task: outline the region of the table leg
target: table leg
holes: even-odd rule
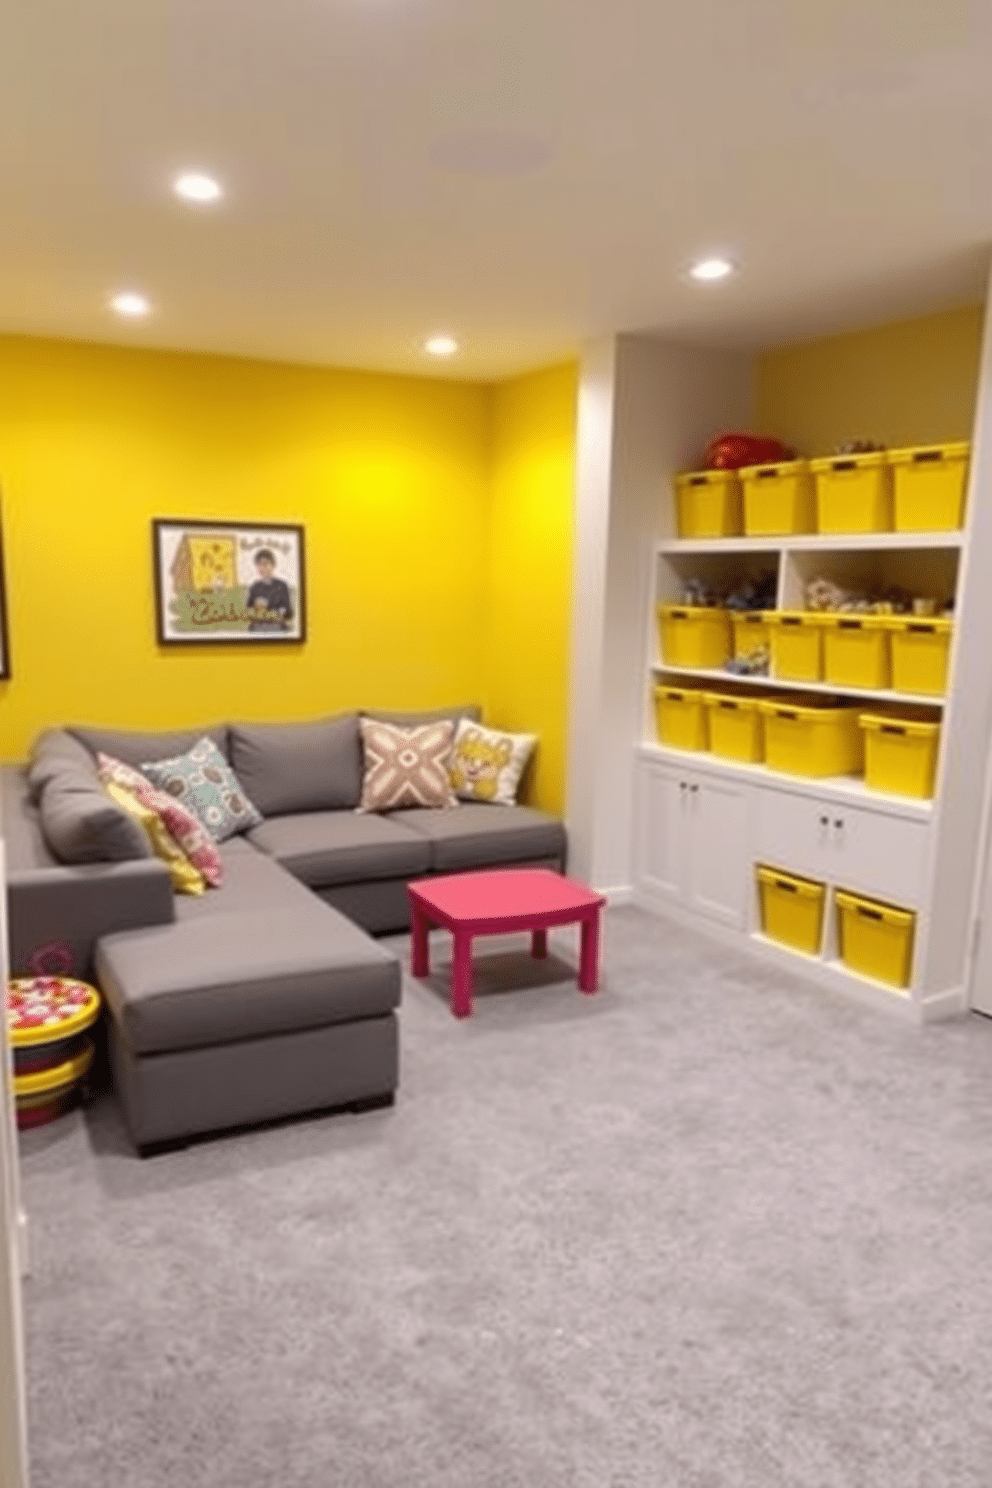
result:
[[[598,906],[581,921],[580,964],[578,983],[580,990],[585,993],[593,993],[597,990],[598,980],[599,936],[599,908]]]
[[[411,970],[412,974],[417,977],[427,976],[430,970],[429,953],[429,922],[421,909],[415,904],[411,904],[411,927],[412,931]]]
[[[532,933],[532,955],[536,958],[543,958],[547,956],[547,931],[544,929],[535,929]]]
[[[472,990],[471,935],[462,931],[454,931],[452,974],[451,1007],[453,1015],[459,1018],[468,1017],[472,1011]]]

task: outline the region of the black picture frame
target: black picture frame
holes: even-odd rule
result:
[[[5,560],[2,525],[2,504],[0,504],[0,681],[10,680],[12,676],[11,652],[5,577]]]
[[[156,635],[159,646],[238,645],[300,645],[307,636],[305,550],[305,532],[302,523],[156,518],[152,522],[152,547]],[[254,589],[265,591],[257,594],[249,610],[248,602]]]

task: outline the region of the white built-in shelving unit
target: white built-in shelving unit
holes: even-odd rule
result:
[[[753,369],[743,358],[671,347],[649,338],[621,337],[591,348],[584,364],[580,405],[569,812],[574,868],[618,899],[699,928],[772,964],[924,1022],[966,1009],[981,825],[992,718],[992,345],[987,332],[976,402],[965,525],[961,531],[689,539],[676,536],[674,476],[694,464],[707,439],[723,428],[752,426]],[[726,592],[759,573],[774,574],[777,609],[805,609],[806,584],[818,574],[857,589],[896,586],[939,600],[954,599],[955,621],[948,691],[944,699],[667,666],[658,650],[657,605],[682,602],[690,578]],[[924,801],[872,792],[861,779],[799,777],[658,744],[652,696],[657,682],[692,679],[736,691],[817,693],[875,704],[925,706],[943,726],[935,797]],[[916,927],[911,985],[904,991],[854,975],[840,963],[834,897],[841,888],[915,911]],[[760,862],[819,880],[828,887],[822,953],[808,958],[762,936],[755,867]],[[918,443],[941,437],[939,429],[920,429]]]

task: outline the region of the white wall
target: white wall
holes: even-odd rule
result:
[[[726,429],[748,427],[752,417],[754,376],[752,360],[742,355],[675,346],[651,337],[621,336],[591,344],[583,357],[580,380],[567,819],[570,837],[570,863],[576,875],[604,890],[627,891],[631,883],[633,748],[642,735],[646,694],[650,559],[653,542],[671,534],[671,476],[698,463],[708,440]]]

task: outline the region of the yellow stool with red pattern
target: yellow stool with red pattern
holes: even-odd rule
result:
[[[92,1064],[94,1053],[92,1041],[85,1034],[101,1013],[101,994],[90,985],[66,976],[37,976],[9,981],[5,1001],[14,1065],[14,1089],[19,1129],[41,1125],[64,1113],[74,1104],[81,1082]]]

